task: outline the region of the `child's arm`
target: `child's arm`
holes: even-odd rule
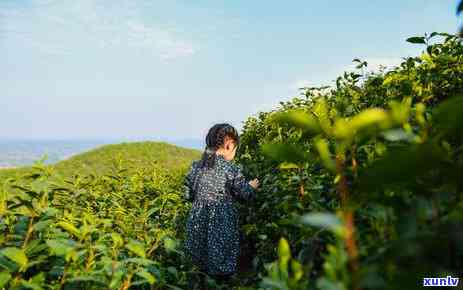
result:
[[[255,195],[256,195],[256,191],[249,183],[245,178],[240,167],[241,166],[235,165],[234,168],[234,174],[233,178],[231,182],[231,188],[232,194],[237,196],[247,201],[254,199]]]
[[[185,177],[183,185],[183,192],[184,198],[188,201],[192,202],[194,199],[194,191],[193,187],[194,179],[193,181],[194,169],[195,163],[193,162],[189,171]]]

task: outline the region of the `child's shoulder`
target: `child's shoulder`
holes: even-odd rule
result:
[[[233,175],[234,176],[238,174],[242,171],[242,166],[240,164],[233,162],[227,162],[225,167],[227,171]]]
[[[191,163],[191,168],[194,169],[199,167],[201,160],[193,160]]]
[[[221,166],[217,167],[216,165],[216,168],[221,168],[228,172],[233,173],[231,174],[235,175],[241,172],[243,168],[242,169],[242,165],[235,162],[229,161],[228,161],[223,162],[217,161],[221,163]],[[193,160],[191,163],[191,169],[194,170],[195,170],[201,167],[202,160],[200,159],[198,160]]]

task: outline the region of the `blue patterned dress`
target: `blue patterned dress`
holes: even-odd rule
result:
[[[225,160],[222,155],[217,155],[214,166],[208,170],[199,168],[200,161],[193,161],[184,183],[184,198],[193,203],[186,222],[186,236],[184,248],[186,254],[202,271],[211,275],[224,274],[232,274],[236,272],[238,257],[240,253],[239,216],[234,203],[239,200],[248,201],[254,199],[256,192],[248,183],[243,175],[241,168],[235,163]]]

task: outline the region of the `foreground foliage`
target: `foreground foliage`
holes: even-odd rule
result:
[[[357,71],[346,73],[337,79],[335,87],[304,88],[302,96],[281,104],[279,108],[248,119],[245,125],[240,150],[240,161],[247,169],[250,176],[260,175],[264,186],[257,209],[243,210],[244,226],[249,244],[256,244],[254,263],[255,270],[264,273],[261,288],[272,289],[412,289],[421,287],[423,277],[461,276],[463,255],[463,47],[460,38],[442,33],[433,33],[422,37],[410,37],[407,42],[426,45],[421,56],[405,58],[397,68],[372,73],[367,71],[367,63],[356,59]],[[278,261],[270,263],[278,253]]]

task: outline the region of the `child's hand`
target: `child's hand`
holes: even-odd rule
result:
[[[255,189],[257,189],[259,187],[259,183],[260,184],[258,179],[256,178],[254,179],[250,181],[249,180],[249,185]]]

